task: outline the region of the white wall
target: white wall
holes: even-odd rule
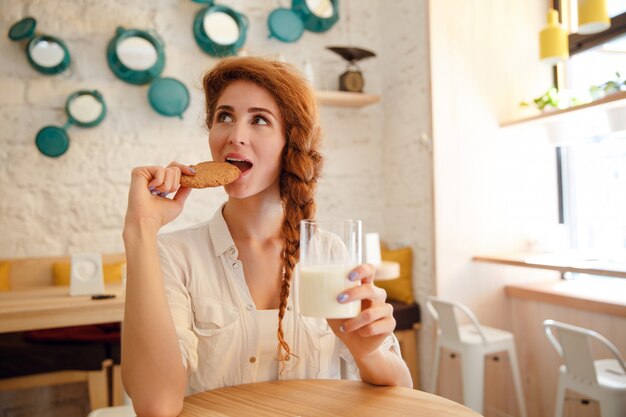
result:
[[[55,76],[45,76],[32,69],[26,59],[22,44],[12,42],[5,36],[0,37],[0,192],[0,230],[4,231],[0,245],[0,258],[67,254],[76,251],[119,252],[123,250],[121,235],[130,170],[134,166],[146,164],[166,164],[175,159],[188,164],[210,159],[203,119],[202,74],[217,61],[200,50],[193,39],[191,27],[195,13],[203,7],[190,1],[164,0],[150,2],[113,0],[104,2],[88,0],[43,1],[5,0],[0,3],[0,30],[6,35],[11,24],[28,15],[37,18],[37,31],[59,37],[67,42],[73,61],[70,72]],[[366,229],[384,232],[384,216],[382,152],[385,141],[383,107],[379,104],[361,109],[323,108],[324,150],[327,161],[318,194],[319,216],[343,216],[363,219]],[[322,34],[306,32],[297,43],[287,44],[268,38],[266,19],[278,2],[229,1],[228,5],[248,15],[251,23],[245,48],[252,55],[281,55],[301,69],[305,60],[313,62],[318,88],[337,89],[337,77],[344,69],[343,59],[324,49],[328,45],[350,44],[381,51],[382,41],[378,29],[381,23],[376,0],[341,3],[340,21],[329,31]],[[155,29],[165,41],[166,61],[164,75],[176,77],[185,83],[191,92],[191,103],[182,120],[160,117],[147,105],[147,86],[132,86],[115,78],[106,64],[105,49],[117,26]],[[67,97],[78,89],[99,89],[104,95],[110,113],[101,125],[92,129],[69,128],[70,150],[57,160],[40,155],[33,143],[38,129],[48,124],[63,125],[66,120],[63,109]],[[208,219],[225,197],[223,190],[194,191],[182,216],[171,227],[176,228]],[[368,92],[380,93],[384,85],[381,58],[374,58],[362,63]]]
[[[522,135],[499,127],[499,121],[513,119],[519,112],[517,103],[537,96],[551,85],[551,69],[538,61],[538,32],[545,23],[546,6],[543,2],[483,0],[437,0],[430,3],[432,91],[433,106],[436,254],[436,293],[442,297],[465,302],[485,324],[511,329],[511,321],[503,288],[508,283],[554,275],[549,273],[517,268],[476,264],[471,261],[472,255],[524,250],[529,240],[544,239],[558,226],[555,149],[543,136]]]

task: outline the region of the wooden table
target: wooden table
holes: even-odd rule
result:
[[[92,300],[90,296],[69,296],[69,287],[43,287],[5,292],[0,294],[0,333],[71,326],[106,323],[111,322],[121,322],[123,318],[124,304],[125,297],[122,285],[106,285],[106,293],[115,294],[116,298],[97,300]]]
[[[477,413],[462,405],[434,395],[403,387],[377,387],[358,381],[334,380],[293,380],[291,381],[275,381],[235,386],[200,393],[185,398],[183,410],[179,417],[234,416],[242,417],[249,416],[261,417],[300,416],[333,417],[337,416],[374,417],[401,416],[442,417],[479,417]]]

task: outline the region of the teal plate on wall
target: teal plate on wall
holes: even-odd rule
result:
[[[166,77],[162,78],[158,78],[151,83],[148,93],[148,99],[151,106],[156,112],[162,115],[172,117],[177,116],[182,118],[182,115],[189,105],[190,99],[189,93],[185,85],[181,82],[173,78]]]
[[[300,39],[304,31],[304,24],[299,15],[291,9],[279,8],[272,11],[269,16],[267,22],[270,33],[270,37],[273,37],[283,42],[292,43]]]
[[[35,142],[37,147],[41,153],[49,157],[58,157],[64,154],[69,149],[69,138],[66,132],[63,128],[55,126],[46,126],[37,133]]]

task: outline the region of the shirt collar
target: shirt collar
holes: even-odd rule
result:
[[[222,210],[223,210],[225,204],[222,204],[209,222],[209,233],[213,244],[215,255],[219,256],[225,253],[229,248],[235,248],[235,245],[227,225],[224,218]]]

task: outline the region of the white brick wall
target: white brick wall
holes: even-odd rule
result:
[[[0,27],[5,35],[10,25],[28,14],[38,19],[38,32],[61,37],[68,44],[73,62],[69,72],[55,76],[45,76],[33,70],[27,62],[22,44],[12,42],[5,36],[0,37],[0,211],[0,258],[67,254],[76,251],[122,252],[121,234],[131,167],[146,164],[166,164],[172,160],[191,163],[210,158],[203,118],[202,74],[216,62],[196,46],[191,29],[193,18],[201,6],[190,1],[63,0],[54,2],[39,0],[5,0],[0,3]],[[229,1],[230,6],[248,15],[251,23],[245,48],[250,54],[282,56],[301,69],[305,60],[313,62],[316,86],[321,89],[337,89],[337,77],[345,69],[342,60],[323,47],[349,44],[374,50],[379,55],[360,64],[366,79],[366,91],[381,94],[382,103],[360,109],[321,107],[326,163],[318,194],[319,216],[362,218],[366,231],[378,231],[387,241],[412,245],[416,256],[415,277],[418,294],[430,291],[432,247],[431,155],[417,140],[422,131],[430,135],[428,55],[425,1],[404,0],[391,7],[381,0],[342,1],[339,23],[325,34],[306,32],[296,44],[287,44],[268,38],[266,20],[276,2]],[[182,120],[160,117],[147,105],[147,86],[133,86],[116,79],[107,66],[105,50],[117,27],[155,29],[166,42],[166,67],[163,75],[181,79],[191,91],[191,103]],[[71,141],[69,151],[57,160],[40,155],[33,143],[36,133],[43,125],[64,125],[66,118],[63,109],[68,94],[80,89],[100,89],[108,105],[108,114],[102,125],[87,130],[72,126],[68,131]],[[226,197],[223,190],[193,191],[182,216],[169,227],[176,228],[206,220]]]

